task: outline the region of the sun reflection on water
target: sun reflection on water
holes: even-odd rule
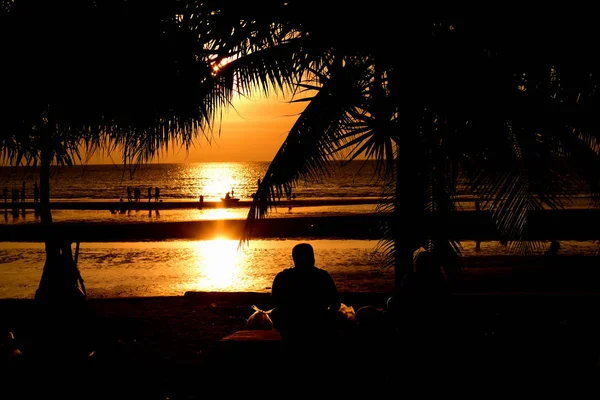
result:
[[[243,278],[241,265],[243,262],[241,253],[237,251],[238,244],[237,240],[216,239],[196,242],[195,251],[197,260],[198,276],[197,286],[203,290],[218,290],[222,291],[233,290]]]
[[[236,194],[239,195],[240,186],[242,182],[247,185],[248,178],[240,176],[240,166],[232,163],[211,163],[207,164],[202,164],[200,168],[196,171],[197,175],[202,181],[202,186],[201,193],[205,196],[205,200],[219,200],[228,192],[238,189]]]

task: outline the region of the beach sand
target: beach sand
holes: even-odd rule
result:
[[[538,371],[545,374],[574,372],[597,378],[596,361],[600,352],[599,291],[589,291],[593,284],[578,289],[575,283],[584,281],[568,276],[551,282],[542,278],[542,271],[514,267],[511,274],[492,266],[471,274],[449,297],[423,302],[405,302],[406,310],[412,310],[413,320],[395,341],[387,341],[385,334],[371,337],[369,341],[358,343],[351,334],[334,359],[326,362],[331,375],[328,381],[339,395],[344,388],[349,395],[359,388],[384,388],[398,384],[398,375],[407,380],[403,387],[410,387],[409,377],[426,373],[432,376],[475,381],[479,378],[506,380],[507,372],[512,378]],[[267,392],[288,371],[267,347],[255,353],[239,353],[234,360],[222,354],[221,338],[245,328],[246,319],[253,313],[252,304],[264,309],[270,308],[269,293],[209,292],[189,292],[185,296],[142,298],[92,299],[87,302],[94,317],[94,355],[70,366],[59,356],[49,365],[32,364],[27,358],[33,331],[34,304],[32,300],[0,300],[1,330],[14,332],[16,344],[24,354],[3,365],[2,376],[7,378],[6,398],[38,398],[39,392],[56,394],[66,398],[95,398],[194,399],[214,395],[229,397],[240,393]],[[356,310],[365,305],[385,308],[389,294],[344,292],[341,299]],[[443,316],[443,325],[432,324],[435,315]],[[49,326],[49,330],[60,330],[61,326]],[[586,281],[594,276],[589,272]]]

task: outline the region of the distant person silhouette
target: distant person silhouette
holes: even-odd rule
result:
[[[151,202],[152,196],[152,187],[148,187],[147,191],[148,195],[148,202]]]
[[[295,246],[292,251],[294,267],[285,269],[276,274],[272,286],[273,310],[271,314],[275,329],[279,330],[284,341],[293,345],[305,344],[312,347],[316,344],[325,344],[334,337],[336,330],[336,318],[341,305],[340,297],[335,283],[327,271],[316,267],[313,247],[307,243],[302,243]]]
[[[130,186],[128,186],[127,189],[127,196],[128,202],[132,202],[133,200],[132,194],[132,190]]]
[[[544,265],[547,271],[551,274],[556,274],[560,269],[560,257],[559,253],[560,249],[560,242],[556,241],[552,241],[548,249],[544,254]]]
[[[160,193],[160,189],[157,187],[155,187],[155,202],[158,202],[159,200]]]
[[[34,203],[38,203],[39,202],[39,198],[40,194],[39,189],[37,182],[34,182],[34,192],[33,190],[34,196]]]
[[[477,219],[480,220],[481,220],[480,200],[481,199],[476,199],[474,205],[475,203],[475,210],[477,214]],[[476,242],[475,251],[478,252],[481,250],[481,241],[478,236],[476,240]]]
[[[19,190],[15,188],[13,188],[12,191],[12,202],[13,210],[17,205],[17,204],[19,201]]]

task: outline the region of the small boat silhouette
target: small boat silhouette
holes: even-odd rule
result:
[[[222,197],[221,200],[225,205],[230,205],[235,204],[240,201],[240,198],[232,197],[228,191],[223,199]]]
[[[225,203],[236,203],[240,201],[240,198],[235,198],[229,197],[231,198],[221,198],[221,202],[222,201]]]

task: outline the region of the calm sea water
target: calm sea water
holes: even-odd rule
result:
[[[252,240],[246,248],[238,249],[238,241],[232,240],[177,241],[110,243],[81,243],[78,260],[90,297],[117,297],[182,295],[187,291],[249,291],[268,292],[275,272],[292,265],[291,249],[299,240]],[[53,177],[51,184],[51,201],[114,201],[127,196],[127,187],[141,187],[142,200],[147,199],[147,187],[159,187],[162,201],[196,201],[201,193],[207,201],[217,201],[227,192],[233,190],[236,196],[249,200],[268,166],[267,162],[235,163],[157,164],[143,166],[132,174],[112,165],[95,165],[65,169]],[[392,271],[380,269],[380,255],[374,252],[377,241],[355,240],[311,240],[315,249],[317,265],[331,272],[341,291],[389,291],[393,287]],[[0,298],[32,298],[39,282],[45,257],[43,243],[0,242]],[[382,184],[374,178],[372,165],[355,162],[334,172],[333,176],[323,181],[302,183],[295,192],[298,199],[363,198],[377,198]],[[74,210],[53,210],[54,221],[86,221],[120,223],[245,218],[247,213],[245,209],[205,209],[201,210],[164,210],[159,213],[137,212],[115,216],[108,211]],[[375,205],[349,205],[345,206],[323,206],[276,210],[276,216],[309,216],[372,212]],[[31,199],[35,172],[2,167],[0,171],[0,187],[19,188],[26,181],[26,197]],[[589,255],[596,253],[596,241],[575,242],[562,242],[562,254]],[[14,217],[10,212],[0,223],[37,223],[37,217],[31,212]],[[507,249],[494,242],[482,242],[480,256],[505,254]],[[474,242],[464,242],[464,256],[474,255]]]
[[[158,187],[162,201],[196,200],[203,194],[205,201],[217,201],[229,191],[233,190],[236,197],[249,200],[256,189],[258,179],[263,178],[270,162],[211,162],[207,163],[173,164],[154,164],[142,165],[135,172],[117,165],[91,165],[60,169],[55,172],[51,182],[51,200],[88,201],[117,200],[121,197],[127,199],[127,187],[140,187],[142,199],[147,199],[147,189]],[[296,192],[299,198],[308,199],[363,197],[376,197],[380,195],[381,182],[374,178],[373,164],[356,161],[341,168],[339,163],[334,163],[332,176],[321,181],[302,182]],[[36,170],[18,169],[11,167],[0,167],[0,188],[7,187],[9,191],[14,188],[21,190],[23,181],[26,181],[26,196],[32,199],[34,182],[39,175]]]

